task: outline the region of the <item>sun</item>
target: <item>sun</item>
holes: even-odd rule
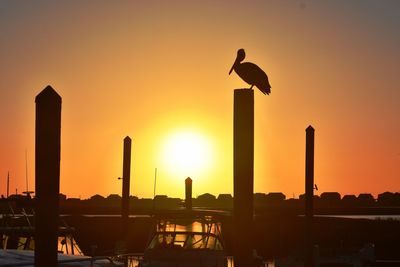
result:
[[[213,161],[213,155],[211,142],[205,135],[195,131],[180,131],[171,134],[167,137],[163,145],[162,158],[163,164],[170,174],[176,176],[178,180],[189,176],[191,177],[204,175],[204,173],[210,169]]]

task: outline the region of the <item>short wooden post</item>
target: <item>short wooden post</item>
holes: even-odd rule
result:
[[[314,257],[313,253],[314,249],[313,238],[313,233],[312,229],[313,217],[314,177],[314,128],[310,125],[306,130],[306,149],[305,172],[305,234],[305,267],[314,267]]]
[[[254,91],[247,89],[236,89],[234,92],[234,166],[234,205],[233,209],[234,227],[234,247],[233,247],[235,267],[247,267],[252,265],[252,252],[253,246],[252,241],[252,232],[247,230],[252,229],[253,221],[253,205],[254,163]]]
[[[191,210],[192,208],[192,179],[189,177],[188,176],[185,180],[185,207],[187,210]]]
[[[35,154],[35,189],[36,193],[35,232],[35,267],[46,267],[57,267],[57,248],[59,220],[59,191],[60,169],[60,145],[61,123],[61,98],[52,87],[48,86],[36,97]]]

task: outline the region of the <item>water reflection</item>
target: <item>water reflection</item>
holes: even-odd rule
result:
[[[357,219],[380,220],[400,220],[400,215],[315,215],[315,217],[316,217],[338,218]]]
[[[221,222],[209,216],[204,216],[192,218],[188,216],[171,218],[160,217],[156,219],[149,243],[144,253],[140,258],[138,256],[129,259],[129,266],[187,266],[197,267],[206,266],[215,266],[234,267],[234,261],[232,256],[226,256],[226,252],[224,248],[223,239],[221,233]],[[274,267],[274,262],[266,262],[261,266],[270,267]]]
[[[177,231],[182,232],[199,232],[216,234],[220,234],[220,230],[221,224],[214,220],[212,220],[210,216],[205,216],[204,220],[182,218],[170,220],[166,219],[161,219],[157,221],[156,231],[161,232],[173,232]]]
[[[136,257],[133,257],[129,258],[128,263],[128,267],[138,267],[140,261],[140,257],[134,256]],[[234,260],[232,256],[228,256],[226,257],[227,261],[227,267],[234,267]],[[263,263],[263,267],[275,267],[275,265],[273,261],[266,261]]]
[[[202,249],[223,250],[224,248],[222,242],[219,237],[220,235],[220,223],[209,220],[202,220],[202,221],[186,219],[181,219],[177,220],[160,220],[157,222],[155,232],[147,249],[170,249],[174,248],[189,249]]]

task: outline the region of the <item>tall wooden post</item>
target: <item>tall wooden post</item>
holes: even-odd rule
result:
[[[314,250],[312,225],[313,221],[313,210],[314,172],[314,128],[310,125],[306,130],[306,150],[305,173],[305,235],[305,266],[310,267],[314,266],[314,259],[313,250]]]
[[[192,208],[192,179],[189,177],[188,176],[185,180],[185,207],[187,210],[191,210]]]
[[[131,159],[131,139],[128,135],[124,138],[123,159],[123,174],[122,181],[123,179],[122,194],[122,209],[121,213],[122,221],[122,234],[123,236],[127,236],[128,229],[129,215],[129,211],[130,207],[129,206],[130,184]]]
[[[234,261],[236,267],[246,267],[251,265],[252,259],[252,233],[247,230],[252,229],[253,219],[253,199],[254,147],[254,91],[247,89],[236,89],[234,92],[234,179],[234,205],[233,209],[234,225]]]
[[[52,87],[48,86],[36,97],[35,154],[35,189],[36,193],[35,232],[35,267],[41,267],[43,266],[52,267],[57,267],[57,246],[59,219],[59,190],[60,168],[60,145],[61,123],[61,98]]]

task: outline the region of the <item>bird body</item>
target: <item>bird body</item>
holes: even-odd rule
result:
[[[245,54],[244,49],[239,49],[237,53],[237,57],[229,73],[229,74],[234,70],[237,74],[240,77],[247,83],[252,86],[250,88],[251,90],[253,86],[256,86],[261,92],[265,94],[269,94],[271,86],[270,86],[267,74],[259,67],[257,65],[250,62],[241,62],[245,59]]]

